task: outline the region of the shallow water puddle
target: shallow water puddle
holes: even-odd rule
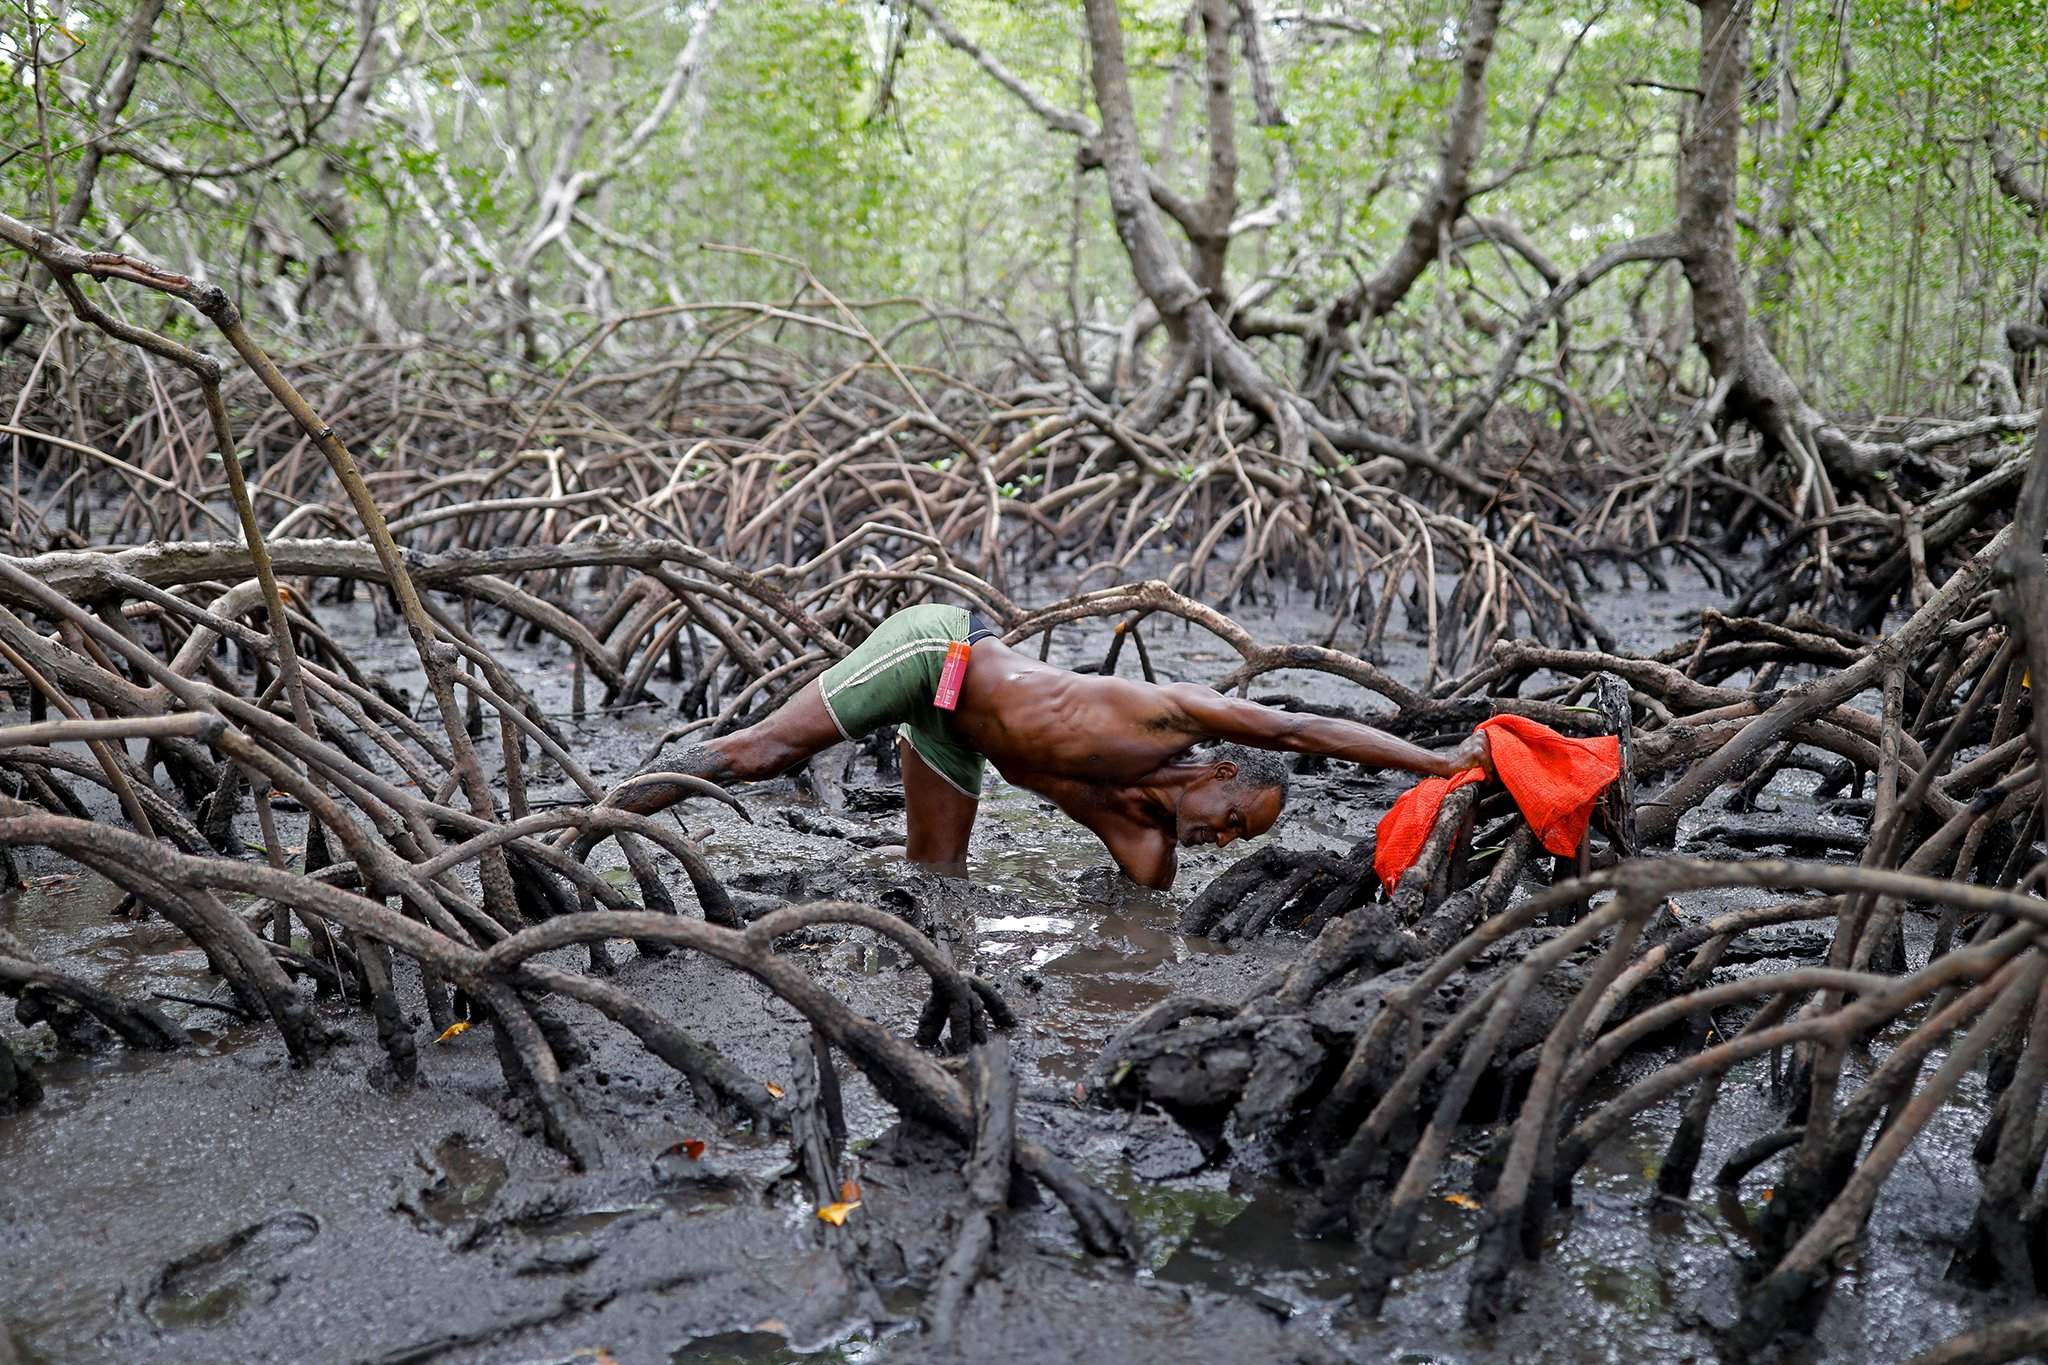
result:
[[[209,973],[204,953],[169,922],[153,914],[115,914],[125,897],[119,887],[89,871],[81,871],[30,878],[27,886],[0,896],[0,928],[19,938],[38,958],[84,974],[109,990],[127,997],[145,999],[158,990],[204,997],[216,983]]]
[[[1233,951],[1178,932],[1177,921],[1187,890],[1204,885],[1240,854],[1200,850],[1184,853],[1179,895],[1135,887],[1117,875],[1100,843],[1033,794],[993,782],[981,808],[986,830],[978,834],[970,863],[970,878],[1001,896],[1001,910],[975,917],[972,957],[990,971],[1026,971],[1043,990],[1043,1006],[1033,1013],[1031,1027],[1059,1043],[1055,1051],[1035,1058],[1039,1070],[1051,1079],[1078,1080],[1104,1044],[1137,1013],[1174,993],[1177,970],[1199,957],[1227,958]]]
[[[883,1341],[863,1339],[844,1342],[811,1353],[796,1349],[782,1334],[760,1331],[733,1331],[696,1339],[675,1351],[669,1358],[672,1365],[796,1365],[797,1361],[809,1365],[853,1365],[885,1357]]]
[[[743,1328],[696,1337],[673,1351],[668,1358],[670,1365],[865,1365],[890,1359],[892,1341],[917,1334],[921,1295],[902,1286],[882,1291],[879,1300],[889,1319],[879,1326],[863,1323],[826,1341],[801,1345],[789,1339],[786,1324],[775,1318]]]
[[[459,1133],[443,1140],[434,1150],[434,1163],[441,1176],[420,1195],[423,1211],[435,1221],[448,1226],[465,1222],[483,1213],[505,1184],[509,1174],[506,1162]]]
[[[214,1029],[234,1024],[236,1012],[205,1009],[186,1002],[214,999],[233,1004],[222,982],[211,973],[205,953],[161,915],[132,909],[119,914],[125,898],[120,888],[90,871],[77,871],[30,878],[27,885],[0,896],[0,929],[17,937],[37,959],[71,971],[126,999],[161,1006],[167,1017],[189,1029]],[[242,910],[240,898],[222,897],[231,912]],[[161,1000],[162,995],[185,997],[185,1002]]]
[[[984,917],[977,921],[976,927],[980,936],[979,953],[984,958],[1004,957],[1029,950],[1028,966],[1039,967],[1059,954],[1058,942],[1037,942],[1033,940],[1059,940],[1072,938],[1080,923],[1071,917],[1041,914]]]

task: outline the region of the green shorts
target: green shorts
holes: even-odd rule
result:
[[[851,740],[891,723],[930,768],[962,794],[978,799],[982,791],[984,760],[959,734],[950,715],[933,704],[948,647],[955,641],[973,642],[996,634],[965,608],[925,603],[900,610],[885,619],[857,649],[825,671],[819,682],[825,707],[842,737]]]

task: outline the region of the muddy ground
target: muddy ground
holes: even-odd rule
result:
[[[607,1151],[601,1171],[573,1175],[506,1088],[485,1029],[437,1045],[420,1017],[421,1083],[392,1088],[366,1015],[326,1007],[350,1041],[308,1069],[291,1068],[273,1032],[195,1005],[167,1004],[203,1041],[188,1054],[65,1058],[48,1032],[0,1014],[0,1032],[41,1060],[44,1103],[0,1122],[0,1362],[16,1361],[711,1362],[966,1359],[996,1361],[1711,1361],[1739,1303],[1742,1209],[1658,1200],[1652,1182],[1675,1106],[1654,1112],[1594,1160],[1541,1265],[1516,1282],[1519,1309],[1488,1337],[1462,1327],[1465,1263],[1481,1215],[1443,1199],[1380,1321],[1358,1321],[1341,1310],[1352,1247],[1294,1238],[1289,1187],[1245,1162],[1206,1168],[1195,1145],[1159,1113],[1114,1113],[1075,1103],[1074,1087],[1104,1042],[1135,1011],[1176,991],[1231,999],[1304,945],[1284,934],[1230,950],[1176,932],[1177,908],[1247,848],[1193,852],[1171,895],[1120,884],[1094,840],[993,775],[972,849],[973,884],[940,882],[839,838],[795,832],[782,812],[803,807],[864,831],[901,831],[900,788],[845,747],[748,796],[757,825],[702,802],[683,811],[720,875],[756,900],[844,895],[886,904],[942,935],[1017,1008],[1023,1123],[1128,1200],[1150,1242],[1136,1267],[1085,1257],[1056,1205],[1020,1208],[1001,1232],[998,1273],[973,1294],[957,1347],[938,1353],[916,1329],[916,1311],[963,1201],[955,1151],[897,1122],[848,1070],[863,1205],[841,1229],[818,1222],[782,1142],[711,1125],[678,1076],[595,1016],[564,1005],[594,1050],[569,1083]],[[1981,1089],[1948,1110],[1880,1200],[1868,1240],[1814,1326],[1810,1360],[1896,1360],[1981,1320],[2000,1305],[1943,1280],[1947,1248],[1969,1220],[1977,1184],[1967,1154],[1982,1112]],[[24,866],[36,884],[0,901],[0,921],[39,952],[132,993],[217,994],[197,951],[159,920],[114,919],[112,890],[48,861]],[[787,1081],[799,1016],[741,974],[689,956],[644,961],[619,944],[622,982],[758,1076]],[[860,1010],[909,1032],[925,978],[867,932],[834,929],[801,947],[816,974]],[[1348,848],[1404,783],[1335,772],[1306,774],[1274,836],[1295,847]],[[1626,588],[1597,603],[1625,647],[1654,648],[1688,627],[1708,593]],[[629,770],[664,726],[661,712],[640,708],[563,722],[600,778]],[[1734,1074],[1700,1169],[1775,1123],[1760,1070]],[[1210,679],[1228,670],[1209,637],[1155,626],[1147,641],[1162,674]],[[542,700],[567,712],[567,670],[552,646],[506,644],[506,656]],[[370,637],[366,611],[326,608],[331,628],[407,687],[402,641]],[[1264,639],[1319,633],[1304,603],[1238,613]],[[1272,690],[1369,707],[1372,699],[1322,675],[1285,675]],[[1099,661],[1109,637],[1107,621],[1060,631],[1055,659]],[[535,804],[573,795],[536,772]],[[1393,671],[1417,682],[1416,658],[1394,655]],[[1468,1167],[1452,1166],[1442,1193],[1458,1195]]]

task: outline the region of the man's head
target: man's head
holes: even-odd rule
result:
[[[1183,847],[1213,844],[1223,847],[1237,838],[1263,834],[1274,824],[1284,804],[1289,778],[1287,760],[1280,754],[1224,743],[1202,751],[1198,756],[1203,773],[1183,789],[1177,808],[1177,838]]]

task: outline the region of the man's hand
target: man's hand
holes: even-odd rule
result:
[[[1483,731],[1475,730],[1454,750],[1444,758],[1440,776],[1451,777],[1475,768],[1481,770],[1490,781],[1496,774],[1491,756],[1489,738]]]

